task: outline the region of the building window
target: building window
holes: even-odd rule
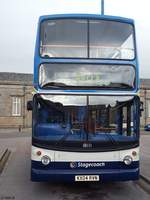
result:
[[[12,116],[21,116],[21,98],[19,97],[12,97]]]
[[[147,117],[149,117],[150,119],[150,100],[148,100],[147,103]]]

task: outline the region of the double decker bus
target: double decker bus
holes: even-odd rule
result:
[[[139,85],[139,73],[137,57],[134,20],[130,19],[111,16],[87,14],[69,14],[65,15],[52,15],[40,17],[38,27],[35,51],[34,74],[34,87],[36,92],[33,97],[32,108],[32,126],[31,181],[68,181],[72,182],[89,181],[97,181],[101,182],[112,181],[120,181],[137,180],[139,177],[139,136],[140,114],[140,100],[138,95]]]

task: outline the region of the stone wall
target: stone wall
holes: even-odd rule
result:
[[[150,89],[146,88],[141,88],[140,93],[140,98],[143,103],[143,105],[144,111],[142,112],[141,121],[141,126],[145,126],[146,124],[150,124],[150,107],[149,109],[150,103]]]
[[[20,83],[15,82],[11,82],[7,83],[1,82],[0,85],[0,128],[11,127],[31,127],[31,119],[32,113],[27,111],[26,109],[26,105],[28,100],[32,100],[32,84],[30,85],[24,85],[24,83],[18,82]],[[13,97],[19,97],[21,100],[21,115],[19,116],[13,116],[12,111],[12,101]]]

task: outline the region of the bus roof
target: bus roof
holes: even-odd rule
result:
[[[120,17],[116,16],[103,15],[93,14],[57,14],[55,15],[48,15],[40,16],[39,21],[40,22],[47,19],[57,19],[72,18],[81,18],[79,19],[84,18],[95,19],[110,20],[121,22],[130,23],[130,24],[134,24],[134,20],[129,18]]]

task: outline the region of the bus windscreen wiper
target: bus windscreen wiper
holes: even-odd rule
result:
[[[114,143],[117,147],[118,143],[115,139],[114,139],[110,133],[105,133],[105,134],[108,139],[112,144],[113,145]]]
[[[50,82],[43,84],[42,88],[43,87],[44,88],[52,87],[53,88],[57,88],[66,86],[66,84],[59,82]]]
[[[63,143],[65,140],[66,142],[66,140],[71,134],[71,132],[69,131],[65,133],[55,144],[56,146]]]
[[[78,86],[68,85],[64,83],[60,82],[48,82],[44,84],[43,83],[42,88],[55,88],[66,87],[73,88],[88,89],[86,88],[91,89],[95,89],[99,88],[103,89],[108,88],[106,89],[110,88],[108,89],[118,88],[130,89],[134,88],[130,85],[125,83],[119,83],[113,82],[115,83],[111,82],[110,81],[109,85],[105,85],[93,86]]]
[[[121,83],[113,82],[115,83],[111,82],[108,86],[108,87],[115,88],[128,88],[132,89],[133,87],[130,85],[125,83]]]

